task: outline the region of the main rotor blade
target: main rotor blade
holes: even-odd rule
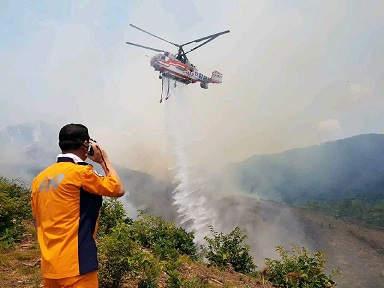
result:
[[[201,44],[197,46],[186,52],[184,53],[186,54],[193,51],[202,46],[213,40],[217,37],[219,36],[214,36],[216,37],[213,37]]]
[[[158,52],[166,52],[166,51],[154,48],[153,48],[146,46],[141,45],[130,42],[126,42],[126,44],[127,44],[143,48]]]
[[[181,45],[179,46],[184,46],[189,44],[199,42],[210,38],[214,38],[210,40],[212,40],[217,37],[219,36],[230,32],[230,30],[226,30],[226,31],[221,32],[210,35],[196,40],[191,41]],[[209,42],[208,40],[207,44]]]
[[[159,39],[171,44],[176,46],[177,47],[181,46],[179,45],[164,39],[151,33],[144,30],[132,24],[129,25],[139,30],[152,36]]]

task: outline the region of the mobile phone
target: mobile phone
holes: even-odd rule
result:
[[[95,140],[91,138],[90,138],[88,147],[87,148],[87,153],[89,156],[93,156],[94,154],[94,150],[92,146],[93,143],[97,143],[96,140]]]
[[[88,145],[87,152],[87,153],[89,156],[93,156],[94,155],[94,151],[92,146],[91,143]]]

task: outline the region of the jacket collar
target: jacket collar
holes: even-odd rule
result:
[[[73,160],[71,161],[69,161],[74,163],[83,162],[83,160],[78,156],[72,153],[65,153],[63,154],[59,154],[57,157],[57,161],[60,158],[69,158]]]
[[[57,157],[57,163],[64,162],[69,162],[81,165],[88,165],[88,163],[84,162],[81,158],[74,154],[70,153],[66,153],[64,154],[59,154]]]

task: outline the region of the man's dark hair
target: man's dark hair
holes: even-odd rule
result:
[[[61,147],[62,152],[63,152],[73,151],[78,149],[83,145],[79,142],[75,143],[77,142],[65,141],[60,141],[59,144],[60,149]]]
[[[79,149],[83,142],[89,140],[90,138],[89,136],[87,127],[81,124],[75,124],[71,123],[66,125],[62,128],[61,129],[59,133],[59,146],[63,152],[75,150]]]

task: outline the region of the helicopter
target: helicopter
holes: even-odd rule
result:
[[[213,71],[211,77],[206,76],[198,71],[197,67],[190,62],[186,55],[191,52],[217,38],[218,36],[231,32],[228,30],[217,33],[194,40],[180,45],[169,41],[153,34],[132,24],[129,25],[134,28],[161,40],[176,46],[178,50],[176,54],[167,51],[129,42],[125,42],[127,44],[154,51],[160,53],[150,58],[150,65],[157,71],[159,71],[159,77],[162,81],[162,90],[160,100],[160,104],[163,99],[164,82],[166,78],[167,84],[167,93],[165,99],[166,101],[170,95],[169,93],[170,81],[174,79],[174,87],[176,87],[176,82],[187,84],[199,82],[201,88],[208,89],[208,83],[215,83],[217,84],[222,83],[222,74],[217,71]],[[186,52],[184,51],[183,47],[190,44],[201,42],[201,41],[205,41]]]

